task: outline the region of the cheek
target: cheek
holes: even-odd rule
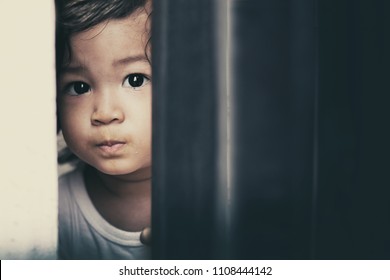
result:
[[[61,124],[65,126],[72,127],[72,126],[88,119],[88,114],[87,109],[90,105],[82,99],[78,100],[67,100],[65,97],[64,99],[60,104],[59,109],[59,113]]]
[[[152,137],[152,123],[151,114],[149,114],[148,110],[145,110],[138,112],[138,118],[133,120],[133,125],[130,136],[131,136],[136,149],[144,158],[150,158],[151,153]]]
[[[76,112],[71,111],[70,108],[65,106],[60,109],[60,119],[62,130],[64,135],[67,134],[68,134],[74,129],[76,124],[77,124],[76,120],[77,118],[77,114],[74,113]]]
[[[151,120],[148,121],[150,122],[147,122],[143,130],[143,136],[144,136],[142,140],[145,153],[145,157],[149,160],[149,162],[151,161],[152,145],[152,127]]]
[[[83,121],[86,117],[82,110],[78,109],[77,106],[66,105],[61,107],[59,112],[62,132],[65,140],[68,146],[73,150],[78,150],[77,143],[80,143],[83,138],[83,132],[85,132],[85,124]]]
[[[139,135],[143,135],[141,137],[143,143],[147,144],[151,143],[152,133],[152,123],[151,112],[147,112],[147,114],[142,117],[138,126],[138,129]]]

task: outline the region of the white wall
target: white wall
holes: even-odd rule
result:
[[[0,0],[0,160],[0,259],[29,259],[56,258],[57,228],[57,171],[56,158],[55,107],[54,10],[54,0],[33,1],[29,0]]]

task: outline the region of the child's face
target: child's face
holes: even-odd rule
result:
[[[71,39],[71,62],[63,69],[60,81],[60,115],[61,125],[64,137],[69,147],[80,159],[93,166],[102,172],[110,175],[141,174],[150,173],[151,159],[151,101],[152,95],[151,80],[151,67],[145,54],[145,48],[148,38],[146,13],[136,13],[126,18],[102,23],[89,30],[74,35]]]

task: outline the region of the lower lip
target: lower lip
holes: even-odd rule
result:
[[[126,144],[122,143],[116,143],[118,144],[110,145],[99,145],[98,148],[104,152],[108,154],[115,154],[119,152],[124,146]]]

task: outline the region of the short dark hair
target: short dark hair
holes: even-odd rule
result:
[[[57,81],[59,81],[59,76],[61,73],[61,69],[66,62],[70,60],[71,56],[70,41],[71,36],[79,32],[85,31],[93,27],[98,24],[111,19],[122,19],[145,7],[149,0],[55,0],[56,12],[56,59]],[[57,131],[60,131],[60,123],[57,113]],[[59,91],[57,86],[57,95]]]

